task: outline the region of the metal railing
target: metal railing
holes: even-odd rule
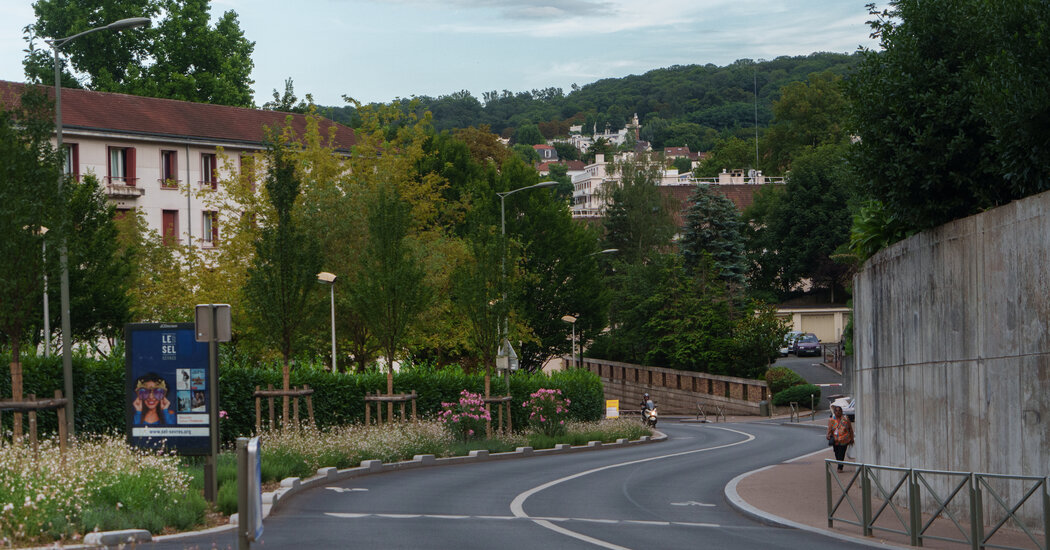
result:
[[[976,550],[991,548],[1010,550],[1032,548],[1048,550],[1047,534],[1050,530],[1050,478],[1042,477],[914,469],[854,463],[827,459],[825,466],[827,514],[828,528],[833,527],[835,521],[860,527],[865,536],[872,536],[876,530],[907,536],[912,546],[922,546],[925,540],[936,540],[967,545]],[[1015,528],[1012,538],[1033,546],[1009,546],[991,541],[1007,524]],[[930,532],[939,518],[947,521],[951,536]],[[1026,505],[1039,509],[1035,520],[1026,519],[1017,513]],[[857,468],[848,477],[835,474],[834,469],[842,464]],[[1003,487],[1013,484],[1015,490],[1013,499]],[[964,522],[960,510],[966,510],[968,517]],[[925,499],[929,503],[926,511],[922,504]],[[856,492],[857,487],[860,491],[858,503]],[[991,500],[985,504],[986,494]]]

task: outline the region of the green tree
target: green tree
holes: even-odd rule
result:
[[[311,94],[306,94],[305,101],[298,98],[295,94],[293,80],[289,78],[285,80],[285,89],[282,95],[275,88],[272,93],[273,100],[263,104],[261,108],[265,110],[269,110],[296,113],[307,113],[314,102]]]
[[[469,322],[469,339],[471,351],[479,358],[485,370],[485,389],[488,396],[505,317],[509,311],[509,304],[504,298],[505,288],[501,269],[504,251],[504,242],[492,226],[476,227],[469,244],[471,257],[458,266],[452,279],[452,300],[454,305]]]
[[[780,89],[780,98],[773,103],[774,122],[764,135],[764,142],[769,149],[778,173],[783,173],[791,168],[792,159],[803,150],[825,144],[840,144],[846,141],[847,103],[842,90],[842,78],[829,71],[811,74],[806,81],[789,83]]]
[[[605,182],[600,191],[600,195],[607,205],[603,222],[605,230],[604,247],[620,250],[617,256],[619,261],[632,264],[641,263],[668,245],[675,231],[674,222],[669,212],[667,201],[658,186],[661,168],[659,164],[642,161],[615,162],[612,168],[619,176],[618,180]]]
[[[32,81],[49,82],[53,77],[53,58],[48,51],[35,48],[39,38],[61,38],[129,17],[161,17],[152,28],[118,32],[98,32],[64,45],[63,52],[69,55],[73,71],[63,78],[63,82],[75,82],[74,74],[84,75],[93,90],[254,108],[251,73],[254,42],[246,40],[235,11],[226,11],[211,25],[209,0],[71,0],[38,0],[33,5],[37,20],[26,29],[29,46],[24,62],[27,77]]]
[[[60,160],[50,141],[52,129],[45,95],[31,88],[22,96],[20,105],[9,109],[0,104],[0,257],[5,258],[0,263],[0,333],[11,350],[11,371],[15,398],[22,397],[20,351],[32,318],[39,316],[38,304],[42,295],[42,274],[46,272],[43,250],[45,236],[40,234],[42,226],[55,231],[47,237],[49,242],[59,242],[68,226],[61,222],[61,204],[54,189],[60,174]],[[58,265],[56,259],[48,259],[51,267]],[[57,259],[58,246],[51,255]],[[42,186],[49,190],[41,193]]]
[[[740,289],[744,286],[746,269],[744,239],[742,233],[742,225],[739,214],[733,202],[722,194],[714,192],[708,185],[698,185],[692,196],[686,214],[686,224],[680,246],[687,271],[695,269],[706,255],[710,257],[714,263],[714,268],[719,277],[733,288]]]
[[[518,128],[514,135],[514,144],[529,145],[529,146],[546,143],[546,140],[540,131],[537,125],[533,124],[527,124]]]
[[[755,142],[753,137],[745,140],[737,137],[730,137],[717,142],[709,157],[703,160],[695,171],[699,177],[717,177],[723,170],[744,169],[756,168],[755,147]]]
[[[426,309],[432,297],[432,293],[425,283],[426,274],[417,257],[418,253],[408,235],[411,225],[410,214],[411,210],[393,186],[379,186],[368,205],[368,241],[361,258],[361,271],[351,291],[351,301],[355,310],[361,315],[380,344],[387,362],[387,394],[393,394],[393,364],[399,354],[405,336]],[[388,403],[388,412],[392,413],[393,403]]]
[[[880,49],[865,51],[855,74],[847,82],[852,131],[858,138],[851,160],[858,170],[865,198],[880,200],[909,229],[925,229],[1050,188],[1050,141],[1046,125],[1050,102],[1045,91],[1048,78],[1042,69],[1049,47],[1050,12],[1043,1],[1031,0],[1008,2],[895,0],[886,11],[871,7],[873,35],[879,39]]]
[[[754,274],[756,279],[772,286],[780,297],[784,297],[804,279],[809,279],[815,287],[828,290],[830,301],[844,298],[849,266],[833,259],[836,253],[847,246],[850,238],[852,199],[850,191],[853,177],[845,158],[845,145],[826,145],[804,153],[797,157],[783,192],[766,193],[747,214],[750,229],[748,246],[751,262],[761,273]]]
[[[264,191],[274,214],[262,223],[261,234],[255,245],[255,256],[248,271],[245,288],[246,308],[258,338],[267,341],[282,354],[282,383],[285,390],[290,388],[290,362],[312,311],[318,309],[308,307],[311,294],[317,289],[316,274],[321,270],[322,258],[318,241],[304,232],[294,208],[301,195],[301,181],[293,159],[287,147],[275,138],[267,152],[268,173],[264,186]],[[288,398],[284,397],[282,405],[282,421],[286,426],[288,421]]]

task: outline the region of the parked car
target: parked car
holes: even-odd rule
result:
[[[782,357],[788,355],[794,351],[794,345],[796,341],[803,333],[799,331],[791,331],[786,333],[784,337],[783,343],[780,349],[780,353]]]
[[[806,355],[817,356],[821,355],[822,351],[821,345],[819,340],[813,333],[806,333],[799,337],[795,343],[795,355],[801,357]]]

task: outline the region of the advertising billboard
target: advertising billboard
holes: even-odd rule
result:
[[[125,396],[128,441],[131,445],[153,448],[163,447],[184,455],[206,455],[210,453],[211,413],[208,409],[209,393],[217,386],[208,376],[208,344],[196,342],[194,323],[133,323],[125,326],[126,358],[126,387]]]

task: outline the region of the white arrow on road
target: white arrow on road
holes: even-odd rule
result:
[[[365,488],[353,488],[331,487],[325,487],[325,489],[334,491],[340,493],[348,492],[369,491]]]
[[[698,502],[694,501],[683,502],[671,503],[671,505],[678,506],[693,506],[710,507],[714,507],[716,504],[711,504]]]

